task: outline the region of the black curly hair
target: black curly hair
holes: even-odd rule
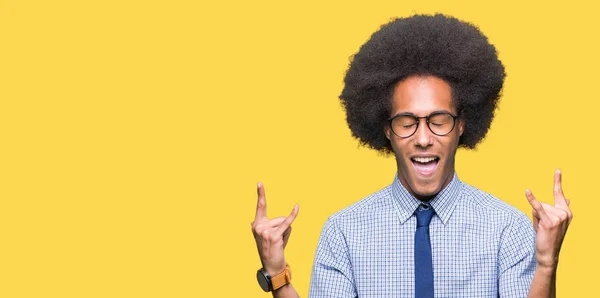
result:
[[[400,81],[412,75],[431,75],[443,79],[451,86],[453,99],[459,115],[465,122],[465,129],[459,140],[459,146],[473,149],[485,136],[491,124],[503,84],[505,76],[504,66],[498,58],[496,50],[475,25],[445,15],[416,15],[406,18],[397,18],[382,26],[360,49],[352,58],[344,80],[345,85],[340,97],[342,104],[346,111],[346,118],[353,135],[361,144],[387,154],[393,153],[391,145],[384,132],[384,128],[390,115],[391,99],[395,85]]]

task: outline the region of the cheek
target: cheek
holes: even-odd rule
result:
[[[457,132],[447,139],[441,144],[445,149],[448,157],[453,157],[456,153],[458,147],[460,136],[459,132],[457,130]]]
[[[404,155],[407,150],[408,146],[410,146],[409,141],[407,140],[400,139],[396,136],[392,136],[390,143],[396,158],[403,162],[405,157]]]

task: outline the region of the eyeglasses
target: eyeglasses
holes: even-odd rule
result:
[[[459,117],[450,113],[444,112],[434,112],[428,116],[422,117],[418,117],[411,114],[400,114],[388,119],[389,125],[393,133],[399,137],[403,138],[407,138],[413,135],[417,130],[421,119],[425,119],[428,127],[433,134],[440,136],[444,136],[450,133],[455,128],[456,121]]]

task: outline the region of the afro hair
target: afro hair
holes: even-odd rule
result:
[[[384,134],[384,128],[390,115],[392,94],[396,84],[407,77],[415,75],[431,75],[443,79],[451,86],[453,99],[459,115],[465,122],[465,129],[459,140],[459,146],[473,149],[485,136],[491,124],[505,77],[504,67],[499,59],[495,48],[479,30],[476,26],[442,14],[434,15],[416,15],[406,18],[397,18],[382,26],[360,49],[352,58],[344,80],[345,85],[340,97],[342,104],[346,111],[346,118],[353,136],[359,140],[361,144],[387,154],[393,153],[390,142]]]

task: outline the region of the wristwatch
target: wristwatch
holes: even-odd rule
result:
[[[257,273],[257,279],[260,286],[265,292],[276,290],[291,282],[291,270],[289,264],[286,263],[286,266],[284,270],[278,274],[274,276],[270,276],[263,268],[259,269]]]

